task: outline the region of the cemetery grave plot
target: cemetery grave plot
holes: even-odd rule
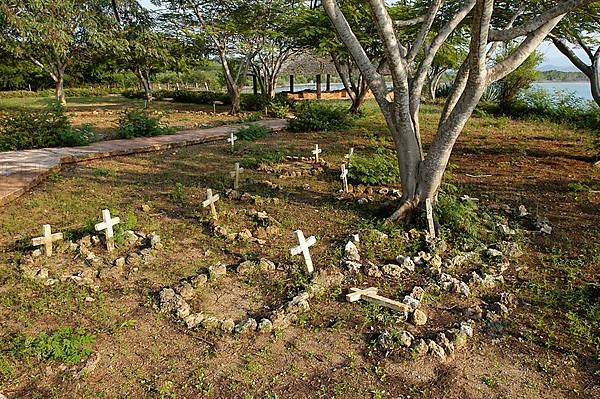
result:
[[[237,397],[245,393],[271,390],[281,397],[311,397],[316,392],[347,397],[368,397],[374,388],[399,396],[411,392],[404,385],[431,393],[452,391],[455,398],[464,392],[443,378],[444,373],[465,370],[468,389],[490,395],[482,381],[498,366],[499,379],[519,372],[525,380],[543,384],[544,379],[534,366],[511,354],[510,346],[521,345],[530,350],[531,344],[510,339],[526,305],[512,296],[524,266],[533,264],[527,253],[520,257],[511,243],[522,240],[521,233],[540,240],[553,239],[562,230],[530,210],[531,215],[523,215],[519,201],[488,208],[493,201],[483,197],[478,206],[495,216],[493,237],[477,247],[433,240],[426,223],[413,230],[386,227],[365,220],[376,207],[395,197],[394,187],[362,187],[363,193],[355,198],[370,198],[368,204],[335,200],[342,186],[340,165],[350,145],[329,143],[321,137],[308,137],[293,152],[307,154],[305,164],[312,163],[310,155],[317,140],[330,166],[325,173],[289,179],[251,167],[244,167],[237,190],[233,190],[235,162],[243,162],[225,143],[103,161],[66,170],[62,181],[44,183],[32,196],[39,207],[29,208],[38,224],[30,227],[4,225],[16,232],[28,231],[27,240],[39,236],[46,220],[54,233],[82,229],[88,219],[101,223],[101,210],[108,207],[124,220],[130,211],[139,219],[131,229],[136,233],[157,231],[164,248],[150,250],[154,261],[140,264],[138,271],[114,284],[99,280],[100,294],[78,285],[83,302],[88,295],[95,298],[94,306],[122,303],[124,293],[129,300],[111,322],[92,323],[93,318],[84,307],[72,320],[61,313],[49,320],[33,312],[30,322],[18,308],[9,329],[48,330],[67,324],[84,327],[100,336],[93,349],[101,355],[97,369],[84,380],[91,391],[130,392],[135,396],[156,394],[166,380],[172,381],[179,398],[201,396],[192,366],[201,367],[214,397]],[[308,299],[309,308],[298,313],[288,326],[263,333],[257,330],[260,321],[311,285],[311,276],[296,274],[306,268],[303,254],[293,255],[288,251],[299,244],[293,232],[303,230],[306,241],[313,235],[317,242],[309,248],[316,273],[331,272],[335,277],[325,292]],[[234,319],[233,333],[203,327],[202,322],[190,329],[175,312],[159,310],[161,290],[172,289],[174,293],[220,262],[228,271],[196,289],[188,301],[190,314],[201,312],[220,320]],[[352,288],[363,290],[375,287],[378,295],[410,307],[420,300],[416,308],[428,316],[424,324],[415,324],[414,311],[406,315],[364,301],[348,302],[346,296]],[[130,252],[119,242],[109,256],[100,232],[88,233],[101,241],[90,250],[112,269],[111,261],[147,249],[143,239]],[[82,395],[71,378],[83,365],[57,373],[55,379],[41,376],[38,383]],[[241,274],[237,269],[247,260],[256,264],[263,257],[278,265],[275,271]],[[46,260],[42,250],[33,261],[56,265],[63,261],[60,246],[75,238],[66,233],[65,240],[54,242],[54,255]],[[202,208],[209,187],[221,197],[215,204],[218,220],[212,221],[210,206]],[[41,297],[48,290],[70,290],[72,279],[47,287],[42,284],[34,292]],[[508,392],[538,392],[522,380]],[[282,132],[270,145],[297,138]],[[556,376],[563,384],[574,384],[571,376]],[[118,327],[130,319],[137,320],[138,326]],[[96,168],[119,171],[95,176]],[[116,361],[120,366],[125,372],[114,372]],[[23,197],[19,204],[25,209],[28,199]],[[83,259],[77,258],[77,265],[85,268]],[[312,197],[302,197],[303,191],[310,191]],[[360,259],[349,244],[354,243]]]

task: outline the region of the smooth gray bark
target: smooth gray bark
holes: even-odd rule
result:
[[[431,29],[441,9],[442,1],[433,0],[424,16],[416,18],[422,25],[412,43],[404,44],[399,42],[395,29],[404,23],[394,23],[387,10],[384,0],[368,0],[374,23],[384,46],[386,63],[391,73],[393,84],[392,97],[388,96],[383,77],[369,59],[365,51],[351,29],[336,0],[323,0],[322,4],[336,31],[371,88],[393,137],[401,174],[402,196],[400,206],[389,219],[393,221],[405,218],[426,199],[435,200],[454,145],[483,93],[488,86],[516,69],[537,47],[569,10],[590,2],[586,0],[568,0],[551,8],[520,26],[515,26],[511,23],[502,31],[491,30],[494,10],[494,0],[467,0],[458,11],[444,19],[446,23],[433,36]],[[419,129],[419,112],[421,95],[432,61],[444,42],[471,13],[471,26],[469,52],[467,58],[459,70],[439,121],[437,131],[425,157],[423,153]],[[488,68],[488,43],[512,39],[525,36],[508,59]],[[415,62],[416,55],[422,52],[421,61]],[[434,36],[428,43],[427,38]]]

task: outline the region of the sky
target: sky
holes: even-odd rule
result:
[[[572,65],[572,63],[549,42],[545,42],[538,48],[544,55],[544,60],[538,69],[543,70],[547,70],[574,71],[578,71],[578,69]],[[155,9],[156,7],[151,4],[149,0],[141,0],[141,3],[148,8]],[[581,50],[576,49],[576,53],[587,63],[588,62],[587,58]]]

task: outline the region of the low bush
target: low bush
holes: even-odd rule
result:
[[[0,119],[0,151],[20,150],[29,149],[53,147],[86,145],[92,140],[93,136],[89,127],[79,128],[72,127],[63,107],[57,103],[53,103],[42,110],[30,111],[20,111],[8,114]]]
[[[28,358],[36,358],[42,360],[55,360],[62,361],[68,364],[76,364],[81,362],[82,358],[92,353],[91,345],[95,342],[95,337],[82,329],[74,330],[70,328],[62,328],[49,333],[42,333],[35,337],[20,335],[14,338],[11,345],[13,354],[19,357]]]
[[[117,133],[117,138],[124,138],[145,137],[162,135],[174,133],[175,129],[162,122],[160,115],[153,115],[148,109],[138,109],[136,110],[131,110],[122,114],[119,118]]]
[[[350,180],[356,183],[369,184],[375,185],[378,184],[388,184],[399,181],[399,170],[398,163],[393,151],[381,147],[377,149],[375,154],[361,155],[356,154],[352,156],[350,166],[348,173]]]
[[[91,97],[104,96],[112,94],[122,94],[122,88],[93,87],[83,87],[79,88],[64,88],[66,98],[67,97]],[[46,90],[32,91],[25,90],[5,91],[0,91],[0,98],[36,98],[55,97],[55,89],[44,89]]]
[[[295,111],[296,118],[290,120],[289,129],[296,132],[325,131],[334,131],[346,129],[352,127],[353,123],[353,118],[347,109],[341,106],[319,102],[306,101],[306,102],[297,103]]]
[[[262,138],[266,137],[269,132],[269,128],[265,126],[261,125],[251,125],[240,129],[236,131],[235,135],[237,136],[239,140],[252,141]]]

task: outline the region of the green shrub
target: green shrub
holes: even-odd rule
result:
[[[256,125],[251,125],[240,129],[236,131],[235,135],[237,136],[239,140],[252,141],[262,138],[266,137],[270,131],[268,127],[262,125],[258,125],[254,124]]]
[[[351,161],[348,173],[350,180],[356,183],[369,184],[387,184],[397,182],[399,178],[399,170],[398,163],[393,151],[382,148],[378,148],[375,154],[353,155]]]
[[[291,131],[299,132],[322,131],[332,131],[341,130],[349,128],[353,125],[353,120],[349,112],[346,108],[340,106],[318,102],[309,101],[296,104],[296,117],[290,121],[289,126]]]
[[[136,110],[132,110],[122,114],[119,118],[119,124],[117,132],[117,137],[124,138],[145,137],[171,134],[176,130],[169,127],[161,121],[161,115],[152,116],[150,111],[146,109],[138,109]]]
[[[14,112],[0,118],[0,151],[18,150],[40,148],[68,146],[79,146],[89,144],[93,136],[89,127],[79,128],[72,127],[63,107],[57,103],[53,103],[42,110]]]
[[[20,335],[13,339],[12,344],[12,352],[17,356],[27,358],[34,357],[41,360],[55,360],[62,361],[68,364],[75,364],[80,362],[82,358],[92,353],[91,345],[95,342],[95,337],[81,329],[73,330],[67,327],[56,330],[49,334],[42,333],[35,337]]]
[[[104,96],[112,94],[122,94],[122,89],[120,88],[94,87],[81,87],[79,88],[64,88],[66,98],[67,97],[91,97]],[[0,98],[36,98],[55,97],[55,89],[44,89],[46,90],[34,91],[23,90],[7,91],[0,91]]]
[[[248,94],[242,94],[240,100],[240,105],[241,109],[249,111],[263,111],[268,103],[264,96],[260,95]]]

